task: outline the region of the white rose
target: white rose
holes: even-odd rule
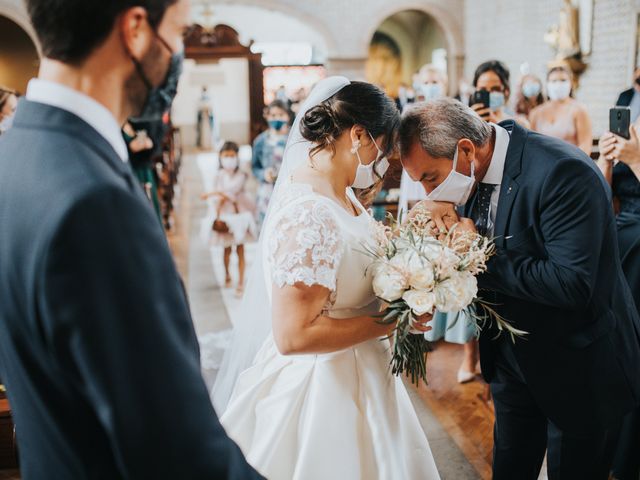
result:
[[[407,248],[398,252],[394,257],[390,259],[390,264],[396,268],[408,274],[410,271],[411,267],[414,262],[419,261],[417,254],[412,250]]]
[[[373,280],[373,288],[376,296],[388,302],[393,302],[401,298],[403,293],[408,287],[407,275],[401,270],[388,265],[384,265],[376,269]]]
[[[470,305],[477,295],[477,279],[472,275],[467,272],[457,272],[447,280],[438,284],[435,289],[436,302],[436,306],[439,311],[451,313],[458,312]]]
[[[407,290],[402,297],[402,298],[412,310],[415,315],[420,316],[429,313],[429,314],[433,313],[436,299],[436,295],[432,292],[421,291],[417,290]]]
[[[410,271],[410,278],[409,282],[411,287],[417,290],[432,291],[435,284],[435,277],[433,267],[427,260],[422,262],[416,261]]]

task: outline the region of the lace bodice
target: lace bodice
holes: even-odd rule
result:
[[[278,203],[273,208],[274,213],[265,227],[265,251],[267,281],[278,287],[300,283],[310,286],[319,285],[331,291],[330,302],[326,308],[336,318],[346,317],[377,312],[377,303],[371,285],[372,280],[368,267],[373,261],[364,251],[364,246],[372,237],[372,218],[352,195],[352,199],[362,212],[356,217],[351,215],[339,205],[330,199],[314,192],[309,185],[290,184]]]

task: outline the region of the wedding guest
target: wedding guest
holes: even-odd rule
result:
[[[12,125],[15,112],[18,102],[17,94],[15,91],[5,87],[0,87],[0,135],[7,131]]]
[[[545,99],[542,90],[542,81],[537,76],[530,74],[522,75],[514,96],[515,113],[528,118],[532,110],[538,106],[544,103]]]
[[[442,97],[447,95],[448,87],[448,82],[446,73],[433,64],[426,64],[419,69],[418,76],[420,84],[419,83],[418,101],[428,101],[433,99]]]
[[[621,92],[616,103],[617,106],[625,106],[631,108],[631,122],[634,124],[640,115],[640,65],[634,70],[633,77],[633,86],[625,91]]]
[[[592,123],[589,115],[585,107],[573,98],[573,74],[568,67],[561,65],[551,68],[547,75],[547,92],[549,101],[533,109],[530,114],[531,128],[540,133],[561,139],[578,147],[588,155],[591,154],[593,140],[592,135]]]
[[[493,123],[498,123],[505,120],[513,119],[525,128],[529,128],[529,122],[526,117],[513,113],[507,106],[510,96],[510,73],[508,69],[502,62],[496,60],[492,60],[483,63],[477,67],[474,76],[472,85],[476,91],[482,90],[490,92],[490,105],[476,104],[471,106],[485,121]]]
[[[417,102],[421,102],[428,101],[446,96],[447,90],[447,76],[441,69],[432,64],[427,64],[420,68],[418,75]],[[398,209],[399,215],[407,212],[417,202],[426,199],[424,190],[419,182],[414,182],[403,170],[400,183],[400,189]],[[405,104],[405,108],[413,104]]]
[[[260,184],[257,196],[257,220],[260,228],[265,217],[282,162],[285,147],[287,142],[291,118],[288,105],[279,100],[275,100],[267,107],[265,117],[269,128],[255,139],[253,146],[252,171]]]
[[[129,152],[129,159],[133,171],[146,193],[154,208],[159,219],[161,219],[161,213],[159,200],[156,174],[154,170],[153,157],[153,151],[154,143],[148,135],[147,130],[135,130],[128,120],[123,127],[123,136]]]
[[[248,175],[240,170],[239,155],[239,146],[233,142],[225,142],[219,153],[219,169],[214,184],[214,191],[203,194],[202,199],[214,198],[214,205],[216,217],[214,221],[223,222],[219,230],[212,221],[213,229],[212,244],[224,247],[225,288],[230,288],[232,284],[232,279],[230,271],[230,260],[233,248],[235,247],[238,263],[238,282],[236,293],[238,297],[242,297],[244,286],[245,262],[245,254],[244,245],[255,233],[256,228],[253,216],[253,205],[245,191]]]
[[[640,144],[637,133],[640,126],[640,118],[630,129],[630,139],[628,140],[608,132],[602,135],[599,142],[600,156],[597,163],[611,187],[616,204],[617,215],[618,245],[623,270],[634,297],[636,308],[640,307]],[[616,452],[612,470],[612,477],[621,480],[640,478],[640,409],[636,409],[625,417],[615,447]]]
[[[0,141],[0,343],[0,376],[5,384],[15,424],[22,479],[55,478],[69,480],[131,478],[248,479],[259,478],[217,420],[201,373],[197,340],[187,298],[163,230],[131,170],[121,127],[133,115],[161,116],[170,105],[168,89],[178,81],[183,57],[183,34],[192,23],[190,0],[131,0],[109,1],[65,0],[25,0],[25,6],[42,49],[38,78],[30,81],[25,98],[17,108],[14,126]]]

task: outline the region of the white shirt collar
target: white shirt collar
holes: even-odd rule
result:
[[[90,97],[78,91],[57,83],[40,79],[33,79],[29,82],[26,94],[27,100],[52,106],[65,110],[77,116],[86,122],[105,138],[119,156],[125,163],[128,159],[128,151],[122,135],[121,129],[113,115],[108,109]]]
[[[508,131],[497,124],[491,123],[490,125],[494,128],[496,135],[493,155],[488,169],[482,181],[482,183],[497,185],[501,185],[506,161],[506,156],[510,139],[510,135]]]

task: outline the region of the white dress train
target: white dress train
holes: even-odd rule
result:
[[[282,356],[270,335],[257,355],[252,366],[241,374],[229,404],[220,420],[230,436],[236,441],[252,465],[269,480],[392,480],[435,479],[439,477],[427,439],[402,381],[389,373],[389,342],[375,339],[332,354]],[[345,318],[378,313],[378,304],[372,290],[370,273],[366,270],[372,259],[364,253],[363,245],[371,239],[372,219],[349,191],[353,200],[363,212],[355,218],[333,201],[315,193],[309,185],[291,184],[266,227],[265,251],[267,282],[281,286],[301,282],[321,285],[333,291],[327,313],[334,318]]]

